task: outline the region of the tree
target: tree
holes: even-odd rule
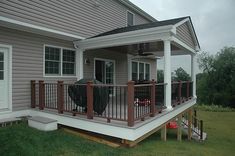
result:
[[[181,67],[177,69],[176,69],[174,73],[173,75],[172,73],[172,80],[175,81],[189,81],[191,78],[189,74],[182,68]]]
[[[224,106],[235,107],[235,47],[225,47],[219,52],[215,55],[210,55],[206,53],[202,53],[199,58],[199,67],[203,70],[203,74],[202,75],[198,75],[197,79],[198,79],[197,89],[198,97],[198,101],[202,103],[213,104],[222,105]]]
[[[180,67],[181,68],[179,68],[173,72],[171,73],[172,77],[172,79],[171,77],[172,81],[189,81],[191,79],[189,75],[184,69]],[[162,70],[158,70],[157,73],[157,82],[159,83],[163,83],[164,81],[164,71]]]
[[[163,83],[164,81],[164,71],[162,70],[157,70],[157,83]]]

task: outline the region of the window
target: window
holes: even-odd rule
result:
[[[48,76],[71,76],[75,75],[75,51],[73,50],[65,49],[57,47],[45,46],[45,75]]]
[[[150,64],[145,64],[145,78],[146,80],[150,80]]]
[[[128,11],[127,12],[127,26],[133,26],[134,24],[134,14]]]
[[[4,53],[0,53],[0,80],[4,80]]]
[[[63,49],[63,74],[66,75],[75,75],[75,51],[71,50],[69,50]]]
[[[60,73],[60,50],[59,48],[45,47],[45,72],[46,74],[59,75]]]
[[[132,79],[133,81],[137,81],[138,79],[138,63],[136,62],[132,62]]]
[[[146,80],[146,81],[150,80],[150,64],[148,63],[140,62],[132,61],[132,80],[135,81],[142,81]]]
[[[144,63],[139,63],[139,80],[142,81],[145,79],[144,76]]]

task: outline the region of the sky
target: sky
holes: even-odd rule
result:
[[[207,52],[211,54],[215,54],[221,50],[225,46],[235,46],[235,0],[129,0],[133,3],[155,18],[160,21],[163,20],[181,17],[187,16],[191,16],[194,27],[201,47],[201,51]],[[190,72],[190,57],[176,57],[172,58],[172,62],[173,70],[181,66],[188,72]],[[199,69],[196,71],[199,72]]]

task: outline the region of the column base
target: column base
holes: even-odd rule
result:
[[[165,106],[167,107],[166,110],[172,110],[174,108],[171,106]]]

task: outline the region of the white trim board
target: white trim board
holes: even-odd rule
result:
[[[19,30],[37,34],[46,36],[50,37],[54,37],[60,39],[62,39],[70,41],[81,40],[86,38],[79,36],[56,30],[44,27],[31,24],[23,22],[8,18],[1,16],[0,17],[0,25],[6,27]]]
[[[7,110],[0,112],[0,114],[4,113],[3,114],[7,113],[12,112],[12,47],[11,45],[1,44],[0,43],[0,47],[8,49],[9,54],[8,55],[8,61],[7,59],[8,63],[8,104],[9,102],[8,108]]]

